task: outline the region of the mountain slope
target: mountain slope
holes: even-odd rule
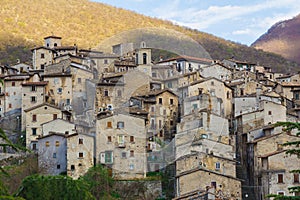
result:
[[[255,48],[279,54],[283,56],[288,59],[295,61],[300,64],[300,15],[299,15],[289,20],[279,22],[274,25],[263,35],[256,41],[252,44]]]
[[[288,61],[277,55],[258,51],[252,48],[225,40],[206,33],[174,25],[170,22],[144,16],[131,11],[126,10],[99,3],[91,2],[87,0],[13,0],[0,0],[0,61],[2,64],[9,63],[15,63],[17,58],[23,61],[31,58],[31,52],[27,50],[37,45],[41,45],[43,41],[43,37],[54,34],[63,38],[63,45],[72,45],[75,43],[81,48],[92,48],[100,46],[106,39],[122,32],[134,29],[152,27],[166,29],[172,29],[182,33],[200,43],[213,59],[218,59],[229,58],[233,56],[237,59],[252,62],[257,62],[262,65],[273,68],[278,71],[286,70],[287,66],[291,66],[288,71],[295,69],[296,64]]]

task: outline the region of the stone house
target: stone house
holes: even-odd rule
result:
[[[124,106],[124,104],[128,103],[131,97],[144,94],[150,91],[150,77],[144,73],[136,69],[130,71],[117,73],[112,75],[107,75],[102,78],[97,84],[96,89],[96,98],[95,102],[96,106],[96,113],[100,110],[119,108]]]
[[[174,65],[176,66],[176,70],[181,74],[183,74],[199,70],[203,67],[206,66],[210,65],[212,62],[212,60],[204,58],[200,58],[188,56],[180,56],[169,59],[160,61],[156,64],[161,65]]]
[[[255,72],[254,69],[255,71],[256,64],[245,61],[242,61],[236,60],[233,58],[229,59],[226,59],[222,60],[222,63],[226,66],[236,70],[242,71],[246,70],[245,71]]]
[[[76,133],[76,125],[73,123],[65,119],[62,118],[58,118],[51,121],[46,122],[42,124],[41,123],[42,129],[42,136],[44,136],[48,135],[52,132],[58,133],[63,135],[63,134],[67,135],[71,135]]]
[[[65,54],[69,54],[76,55],[77,49],[76,45],[72,46],[62,46],[61,39],[61,37],[53,36],[49,36],[44,38],[44,46],[36,47],[31,50],[32,52],[33,69],[36,70],[44,70],[46,66],[50,65],[54,63],[53,61],[56,56],[64,55]]]
[[[296,157],[287,155],[283,152],[290,147],[285,147],[281,145],[288,141],[293,141],[298,138],[294,135],[290,133],[285,132],[281,132],[281,133],[270,135],[257,139],[252,142],[248,143],[248,159],[249,165],[248,167],[249,173],[253,174],[252,178],[249,182],[256,186],[257,186],[255,191],[256,199],[262,199],[267,192],[282,193],[282,192],[287,196],[286,189],[288,185],[293,184],[292,181],[293,174],[289,173],[289,170],[294,169],[299,161]],[[266,182],[272,183],[273,186],[263,185],[263,181]]]
[[[192,83],[188,86],[182,87],[179,88],[179,100],[183,100],[188,97],[201,95],[202,94],[208,94],[212,97],[217,97],[221,99],[222,99],[222,116],[224,116],[230,118],[232,113],[232,101],[233,95],[231,87],[230,87],[220,80],[212,77],[201,80]],[[211,107],[214,107],[218,105],[216,105],[211,105]]]
[[[57,107],[53,105],[47,103],[43,103],[36,106],[24,110],[25,114],[25,118],[26,124],[25,128],[26,132],[26,144],[27,148],[35,150],[36,148],[37,150],[37,138],[42,135],[42,124],[56,119],[58,118],[62,118],[62,114],[61,110]]]
[[[12,68],[16,69],[18,74],[27,73],[31,70],[32,70],[32,66],[26,63],[18,63],[16,64],[11,66],[11,68]]]
[[[142,178],[146,177],[147,168],[146,139],[146,118],[142,118],[138,116],[134,116],[129,113],[119,114],[114,114],[106,112],[104,113],[99,113],[96,124],[96,162],[106,165],[111,168],[113,177],[117,179],[127,179]]]
[[[235,162],[237,161],[203,153],[193,153],[188,155],[183,156],[176,160],[176,197],[178,198],[187,194],[193,191],[209,191],[211,195],[209,199],[241,199],[241,181],[235,177]],[[211,187],[214,190],[210,190]],[[185,199],[190,199],[188,198],[182,198]]]
[[[67,165],[66,167],[67,171],[67,175],[72,177],[76,179],[85,174],[88,170],[90,168],[94,166],[94,147],[95,149],[94,136],[92,135],[75,133],[70,135],[66,136],[67,150]]]
[[[226,66],[221,63],[215,61],[214,63],[208,66],[205,66],[200,69],[200,72],[201,76],[206,77],[204,78],[213,77],[222,81],[224,81],[224,82],[232,79],[232,69]]]
[[[53,175],[58,175],[67,171],[67,161],[66,157],[67,151],[66,139],[64,134],[54,133],[56,132],[50,132],[52,133],[44,136],[42,136],[37,138],[38,142],[38,164],[39,170],[41,173]]]
[[[260,156],[262,166],[261,169],[261,173],[259,178],[261,189],[260,194],[261,198],[269,194],[287,195],[296,196],[300,196],[300,193],[292,193],[294,194],[289,193],[288,188],[298,186],[300,185],[299,178],[299,173],[294,174],[289,171],[294,170],[299,162],[299,158],[295,155],[290,156],[286,154],[286,150],[277,150],[277,151]]]
[[[53,175],[57,175],[63,173],[67,173],[67,175],[75,179],[77,179],[81,176],[85,174],[93,165],[94,159],[94,137],[89,135],[75,133],[70,135],[51,132],[44,136],[38,138],[38,160],[39,170],[43,173]]]
[[[21,130],[25,130],[26,119],[25,116],[25,110],[36,106],[41,104],[45,102],[45,99],[46,87],[48,83],[47,81],[42,81],[40,76],[38,75],[40,74],[34,73],[25,83],[25,80],[22,84],[22,91],[21,95],[22,101],[22,121]]]
[[[4,91],[3,89],[4,95],[4,99],[3,103],[4,105],[4,109],[3,113],[8,116],[13,114],[14,113],[19,112],[17,113],[21,114],[22,100],[22,96],[19,94],[22,94],[22,83],[29,79],[29,75],[9,75],[11,76],[6,76],[4,79]]]

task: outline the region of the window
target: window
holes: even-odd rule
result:
[[[278,183],[283,183],[283,174],[278,174]]]
[[[240,95],[243,96],[244,94],[244,89],[242,87],[240,90]]]
[[[42,59],[46,57],[45,56],[44,53],[41,53],[41,57]]]
[[[53,120],[57,119],[57,114],[53,114]]]
[[[122,152],[121,156],[122,158],[126,158],[126,152]]]
[[[159,104],[162,104],[162,98],[159,98]]]
[[[108,60],[106,59],[104,59],[104,64],[108,64]]]
[[[174,101],[173,99],[170,99],[170,105],[173,105]]]
[[[32,145],[32,150],[37,150],[37,145],[38,144],[34,143]]]
[[[105,162],[106,164],[110,164],[113,163],[113,152],[111,151],[106,151],[105,154]]]
[[[272,111],[268,111],[268,115],[272,115]]]
[[[118,97],[122,97],[122,91],[121,90],[117,90],[117,95]]]
[[[285,195],[284,191],[279,191],[278,190],[277,195],[281,195],[284,196]]]
[[[10,102],[9,104],[9,108],[12,108],[12,104]]]
[[[230,93],[231,92],[227,91],[227,99],[230,99]]]
[[[53,158],[57,158],[57,154],[55,153],[53,153]]]
[[[124,128],[124,122],[117,122],[117,128],[122,129]]]
[[[109,121],[107,123],[107,128],[112,128],[112,123],[113,122]]]
[[[107,137],[107,142],[112,142],[112,137],[110,136]]]
[[[31,86],[31,91],[36,91],[36,86]]]
[[[57,165],[57,169],[60,169],[60,165]]]
[[[50,146],[50,142],[48,141],[46,141],[45,144],[46,147],[49,147]]]
[[[41,64],[40,67],[42,70],[44,69],[45,65],[43,64]]]
[[[69,133],[69,131],[65,131],[65,135],[68,135]]]
[[[124,145],[124,135],[118,135],[117,139],[118,137],[118,144],[120,145]]]
[[[32,103],[36,102],[36,97],[35,96],[31,96],[31,102],[34,102]]]
[[[130,157],[134,157],[134,151],[132,150],[130,150]]]
[[[83,144],[83,139],[81,138],[79,138],[79,144]]]
[[[211,89],[210,93],[212,97],[213,96],[217,96],[215,94],[215,89]]]
[[[38,115],[34,114],[32,116],[32,121],[35,122],[37,121],[37,116]]]
[[[56,147],[59,147],[60,143],[59,141],[56,141],[55,144]]]
[[[78,82],[80,85],[81,81],[81,78],[78,78]]]
[[[105,90],[104,92],[104,96],[109,96],[109,94],[108,90]]]
[[[220,162],[216,162],[215,164],[215,168],[216,170],[220,170]]]
[[[37,128],[32,128],[32,135],[37,135]]]
[[[62,92],[62,88],[58,88],[57,91],[58,94],[61,94]]]
[[[14,81],[11,83],[13,87],[14,85],[15,87],[15,82]]]
[[[129,170],[134,170],[134,164],[130,164],[129,168],[131,169]]]
[[[163,128],[162,127],[162,120],[159,120],[159,129]]]
[[[163,115],[166,115],[166,109],[163,110]]]
[[[83,152],[79,152],[79,158],[83,158]]]
[[[75,165],[71,165],[71,170],[75,170]]]
[[[173,120],[170,121],[170,126],[173,126],[174,124]]]
[[[211,81],[211,85],[213,86],[214,85],[214,81]]]
[[[151,112],[154,112],[155,111],[155,107],[153,105],[151,108]]]
[[[293,174],[294,176],[294,183],[299,183],[299,173],[295,173]]]
[[[143,53],[143,64],[147,64],[147,54],[145,53]]]
[[[130,136],[130,142],[134,142],[134,136]]]
[[[203,139],[207,139],[208,137],[208,135],[206,134],[201,134],[201,138]]]

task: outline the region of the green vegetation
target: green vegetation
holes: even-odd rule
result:
[[[95,199],[89,191],[87,183],[82,180],[74,180],[70,177],[58,175],[59,176],[51,176],[33,175],[25,178],[22,182],[22,184],[16,196],[24,198],[28,200],[40,200],[61,199],[84,200],[88,200]]]
[[[33,1],[29,0],[17,0],[13,1],[3,0],[0,3],[1,10],[0,33],[0,63],[7,64],[15,63],[18,58],[23,62],[31,60],[31,53],[28,49],[43,44],[43,37],[50,35],[57,35],[63,37],[63,45],[74,45],[75,42],[80,48],[93,48],[101,46],[108,39],[120,33],[143,28],[160,28],[162,33],[142,33],[137,36],[136,41],[140,41],[149,36],[157,43],[170,43],[170,38],[175,38],[182,43],[175,42],[171,44],[180,44],[184,49],[184,54],[191,46],[191,40],[201,45],[209,54],[214,59],[234,58],[238,60],[247,61],[260,64],[278,71],[295,71],[297,65],[277,55],[269,53],[216,37],[212,35],[195,30],[175,25],[168,21],[148,17],[129,11],[104,4],[92,2],[85,0],[68,0],[70,1],[58,0],[54,1],[48,0]],[[178,34],[165,30],[174,30],[183,34]],[[126,42],[129,36],[124,37],[120,40]],[[75,16],[70,10],[77,11]],[[171,46],[173,50],[176,47]],[[114,42],[109,45],[114,45]]]
[[[113,190],[114,182],[113,178],[109,175],[108,170],[101,165],[97,165],[94,167],[90,168],[86,174],[81,178],[81,180],[87,183],[88,189],[96,199],[112,199],[117,196]]]

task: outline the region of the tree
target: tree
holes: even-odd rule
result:
[[[96,165],[88,170],[88,171],[81,179],[85,181],[88,185],[89,189],[96,199],[106,199],[110,198],[113,193],[114,180],[113,179],[108,173],[108,169],[104,167],[101,165]]]
[[[277,122],[276,126],[282,126],[286,128],[284,130],[289,132],[293,130],[297,130],[296,136],[298,136],[299,138],[299,140],[293,141],[289,141],[283,144],[283,146],[290,146],[291,148],[286,151],[286,154],[291,155],[297,155],[299,159],[300,157],[300,147],[299,149],[300,144],[300,123],[288,122]],[[268,197],[274,197],[274,200],[300,200],[300,196],[287,196],[275,195],[271,194],[273,195],[268,195]],[[288,189],[290,193],[300,193],[300,186],[296,186],[292,187],[289,187]],[[300,167],[299,169],[295,169],[290,171],[290,173],[295,173],[299,174],[300,172]]]
[[[88,185],[82,180],[74,180],[70,177],[58,175],[56,176],[51,176],[34,175],[26,177],[23,181],[22,184],[16,196],[25,198],[27,200],[33,200],[56,199],[62,199],[83,200],[91,200],[95,199],[89,191]]]

